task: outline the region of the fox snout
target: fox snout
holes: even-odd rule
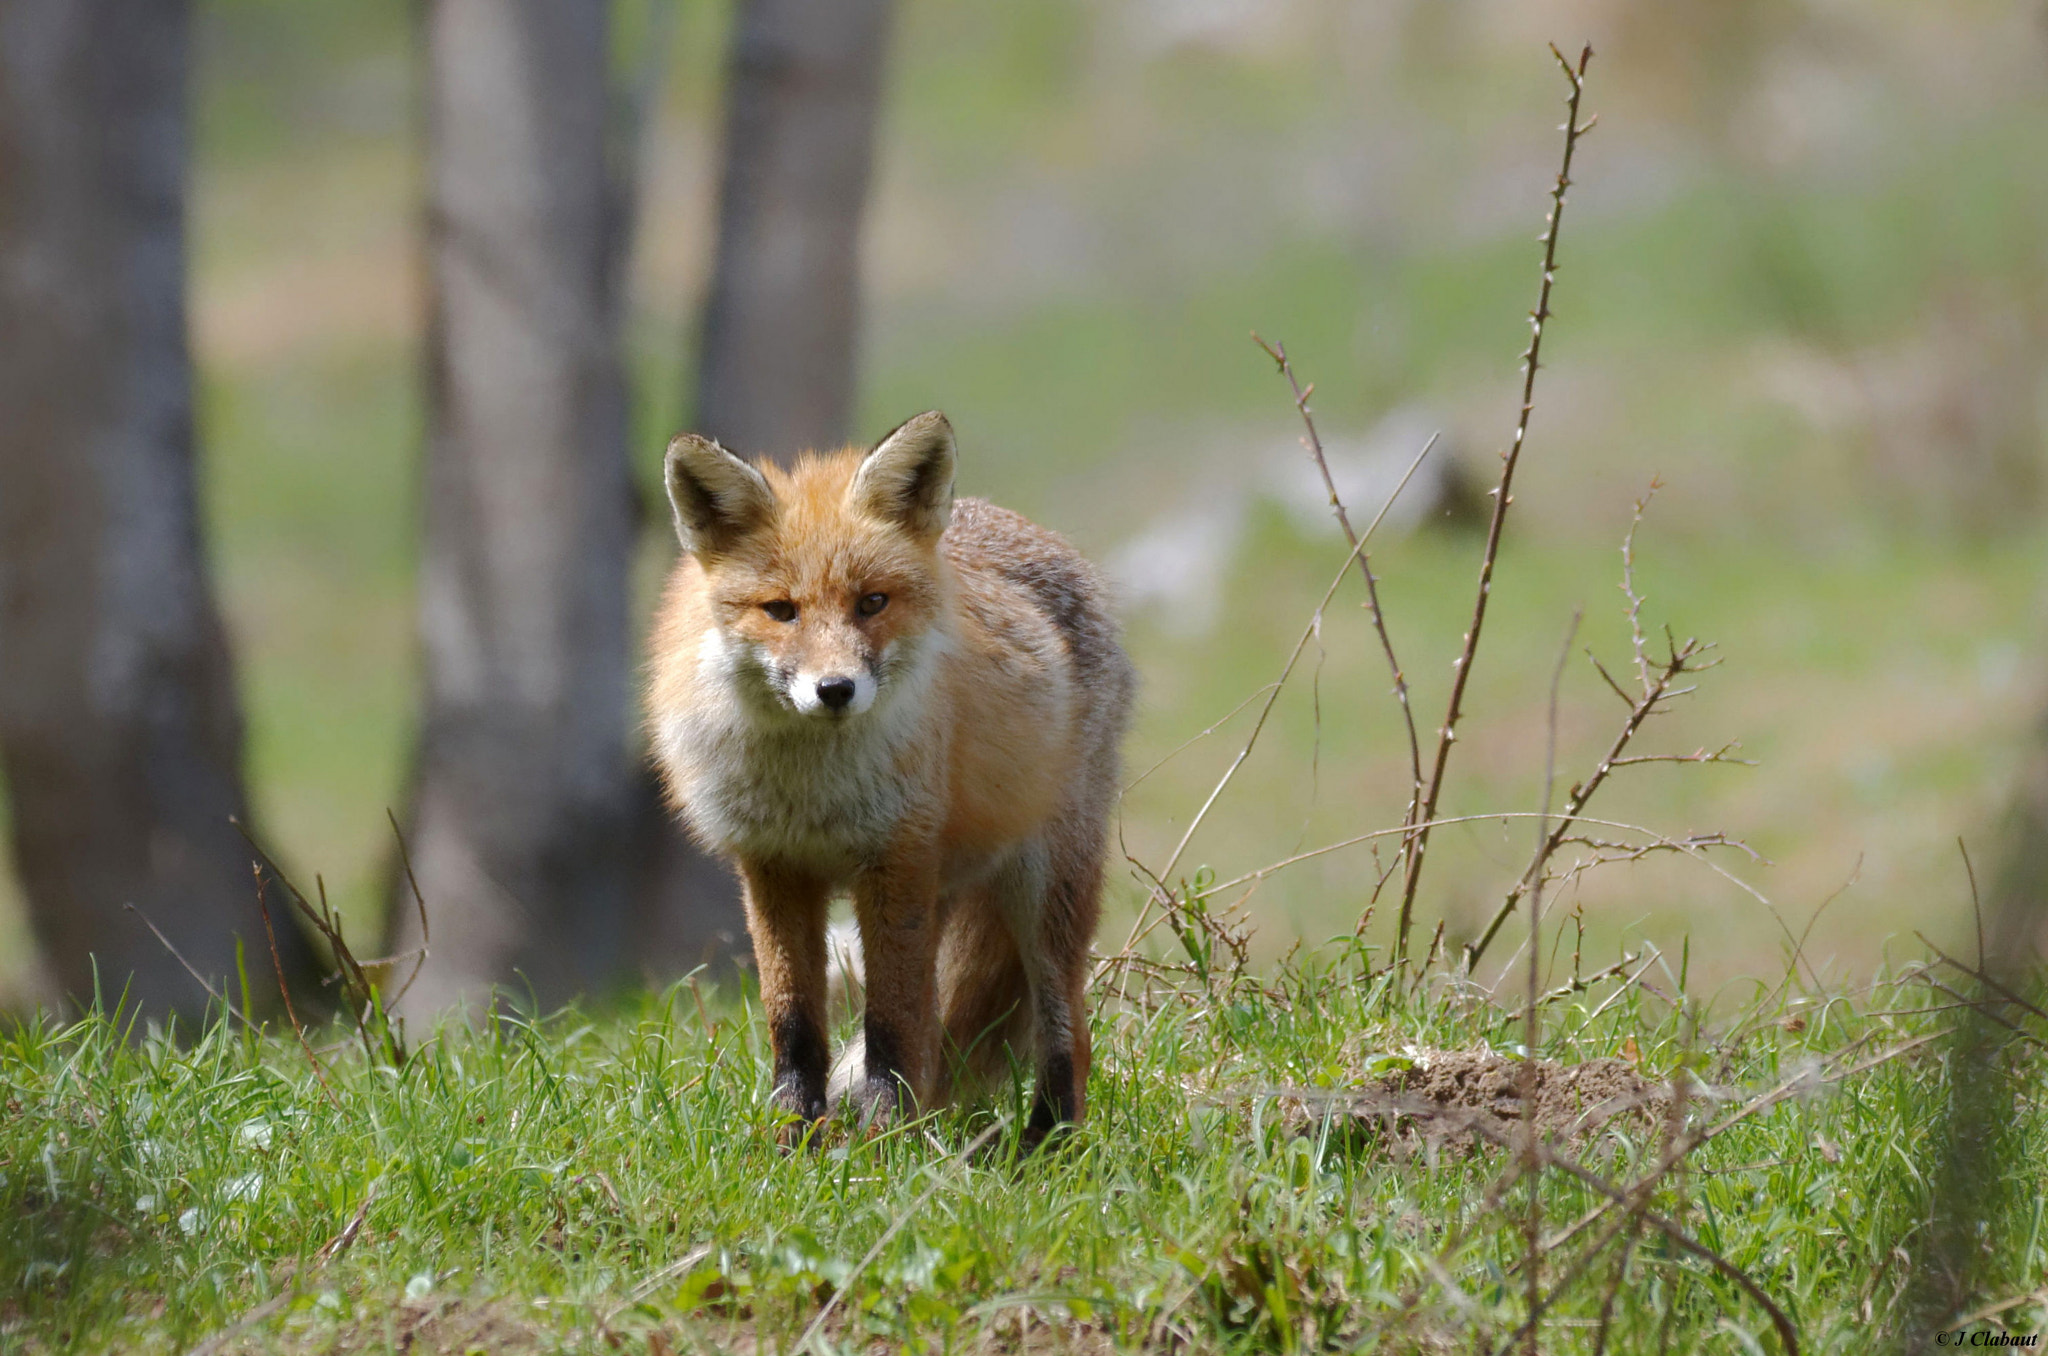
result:
[[[799,673],[792,678],[787,689],[791,702],[799,712],[830,717],[863,713],[871,707],[875,698],[877,685],[874,676],[863,673],[852,675],[837,673],[810,675]]]

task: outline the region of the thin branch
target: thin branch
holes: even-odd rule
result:
[[[1254,690],[1217,720],[1170,750],[1123,787],[1119,795],[1120,799],[1134,790],[1180,754],[1215,733],[1262,696],[1272,691],[1276,684],[1268,684]]]
[[[1575,609],[1555,666],[1550,687],[1546,732],[1546,759],[1542,806],[1536,827],[1536,849],[1524,877],[1530,900],[1524,1048],[1521,1076],[1523,1154],[1528,1178],[1525,1278],[1528,1319],[1525,1341],[1526,1356],[1536,1356],[1536,1325],[1542,1310],[1541,1279],[1541,1204],[1537,1114],[1542,960],[1540,937],[1543,880],[1548,859],[1555,846],[1549,825],[1554,790],[1559,697],[1563,675],[1582,619],[1582,611]]]
[[[339,1103],[323,1065],[314,1053],[297,1015],[275,937],[275,931],[268,906],[263,867],[252,863],[256,898],[274,971],[289,1023],[329,1103],[339,1109]]]
[[[1284,666],[1243,745],[1189,825],[1164,866],[1155,875],[1162,880],[1170,878],[1193,837],[1253,749],[1287,681],[1320,625],[1320,620],[1351,567],[1352,560],[1361,554],[1384,518],[1438,439],[1433,434],[1408,468],[1363,536],[1353,545],[1331,581]],[[1150,899],[1133,924],[1122,950],[1128,951],[1135,943],[1152,905]]]
[[[1304,442],[1322,478],[1335,516],[1346,538],[1358,550],[1356,561],[1367,588],[1369,611],[1393,680],[1394,692],[1401,709],[1411,760],[1411,795],[1404,819],[1411,822],[1417,817],[1423,788],[1420,746],[1405,676],[1398,660],[1385,622],[1369,557],[1353,529],[1327,463],[1322,443],[1308,404],[1313,387],[1304,388],[1297,378],[1282,342],[1268,344],[1254,332],[1253,340],[1275,363],[1289,385],[1306,431]]]
[[[1786,1356],[1797,1356],[1799,1349],[1796,1331],[1783,1311],[1748,1273],[1666,1216],[1638,1205],[1637,1196],[1644,1182],[1629,1188],[1620,1187],[1561,1153],[1546,1142],[1538,1142],[1533,1152],[1543,1165],[1561,1171],[1608,1200],[1581,1224],[1586,1225],[1617,1206],[1641,1210],[1640,1219],[1666,1236],[1672,1244],[1710,1264],[1744,1291],[1770,1317]],[[1467,1108],[1448,1106],[1430,1099],[1356,1090],[1336,1095],[1304,1088],[1294,1095],[1306,1102],[1347,1103],[1395,1113],[1443,1120],[1512,1154],[1519,1150],[1520,1128],[1506,1129],[1489,1116]],[[1652,1185],[1666,1176],[1684,1155],[1674,1148],[1647,1179]],[[1678,1142],[1696,1147],[1702,1136],[1680,1136]],[[1554,1240],[1544,1250],[1558,1246]]]
[[[1594,653],[1589,648],[1586,652],[1587,657],[1606,684],[1621,700],[1625,706],[1632,706],[1634,701],[1609,672]]]
[[[1590,975],[1582,977],[1575,975],[1572,980],[1543,994],[1540,1001],[1546,1004],[1583,992],[1606,980],[1626,973],[1628,968],[1641,959],[1641,952],[1626,955],[1620,960]]]
[[[1210,887],[1210,893],[1218,893],[1260,880],[1287,867],[1359,844],[1413,832],[1413,827],[1404,826],[1365,832],[1295,854]],[[1578,815],[1574,823],[1643,834],[1661,846],[1706,860],[1699,851],[1703,847],[1726,846],[1748,851],[1744,845],[1716,834],[1673,839],[1639,825]],[[1539,817],[1537,811],[1495,811],[1495,812],[1443,817],[1414,827],[1428,828]],[[1769,903],[1749,885],[1717,867],[1712,868],[1762,902]]]
[[[1630,631],[1632,652],[1636,665],[1640,689],[1647,691],[1650,685],[1646,643],[1641,623],[1641,612],[1646,599],[1635,589],[1633,543],[1644,514],[1650,502],[1661,487],[1661,481],[1653,476],[1647,491],[1635,504],[1631,522],[1621,545],[1623,569],[1620,587],[1628,601],[1627,616]]]
[[[1666,754],[1632,755],[1611,760],[1610,767],[1621,767],[1655,763],[1689,763],[1698,764],[1723,763],[1754,767],[1758,765],[1757,761],[1727,756],[1731,751],[1740,747],[1739,742],[1731,741],[1719,749],[1710,752],[1703,747],[1690,754]]]
[[[1689,640],[1685,645],[1674,647],[1654,672],[1647,670],[1644,690],[1633,702],[1629,715],[1588,778],[1572,788],[1553,833],[1552,852],[1570,831],[1579,814],[1617,766],[1634,737],[1662,702],[1677,694],[1672,686],[1679,677],[1692,671],[1689,663],[1707,648]],[[1473,969],[1527,890],[1526,882],[1518,882],[1508,893],[1480,936],[1466,947],[1463,965],[1468,972]]]
[[[1936,946],[1923,934],[1916,930],[1915,935],[1941,961],[1995,992],[2007,1002],[2019,1007],[2043,1022],[2048,1024],[2048,1012],[2023,997],[2008,986],[1993,977],[1988,968],[1973,968],[1956,960]]]
[[[225,994],[216,989],[182,954],[157,925],[134,903],[124,903],[123,908],[137,916],[194,981],[231,1016],[240,1021],[251,1032],[261,1034],[262,1028],[235,1007]]]
[[[1406,960],[1414,904],[1422,873],[1429,834],[1427,825],[1435,818],[1473,664],[1484,623],[1496,561],[1512,494],[1512,485],[1533,412],[1535,387],[1557,262],[1559,228],[1577,141],[1590,126],[1579,121],[1585,73],[1593,53],[1590,44],[1583,48],[1576,70],[1553,45],[1552,50],[1570,83],[1562,159],[1551,196],[1553,200],[1542,239],[1544,254],[1537,305],[1531,316],[1532,336],[1524,357],[1524,378],[1521,405],[1510,447],[1502,455],[1502,473],[1496,487],[1473,611],[1454,670],[1452,688],[1427,788],[1413,817],[1417,826],[1406,846],[1406,871],[1397,928],[1396,959]]]
[[[1714,1124],[1674,1138],[1656,1164],[1638,1180],[1648,1182],[1660,1181],[1680,1160],[1716,1138],[1791,1097],[1802,1095],[1817,1087],[1841,1081],[1889,1063],[1948,1034],[1944,1031],[1908,1040],[1848,1066],[1840,1063],[1868,1042],[1867,1036],[1836,1055],[1837,1068],[1813,1074],[1797,1073],[1787,1077]],[[1565,1245],[1605,1216],[1615,1204],[1610,1200],[1594,1207],[1568,1228],[1545,1241],[1545,1251],[1553,1251]]]
[[[391,999],[391,1007],[403,1001],[418,977],[428,956],[431,937],[427,910],[403,833],[393,812],[387,805],[387,819],[391,825],[399,852],[404,875],[414,899],[421,931],[421,944],[413,950],[415,957],[413,969]]]
[[[350,1220],[338,1234],[322,1246],[315,1254],[315,1262],[324,1264],[348,1249],[358,1238],[366,1222],[369,1211],[379,1192],[383,1178],[373,1180]]]
[[[1979,970],[1988,968],[1986,964],[1987,953],[1986,949],[1980,893],[1973,865],[1965,842],[1962,836],[1958,834],[1957,843],[1965,869],[1970,889],[1978,955]]]

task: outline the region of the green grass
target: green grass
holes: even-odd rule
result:
[[[1018,1163],[1008,1128],[1017,1100],[935,1116],[887,1136],[787,1156],[772,1147],[763,1025],[745,997],[679,986],[614,1013],[443,1027],[399,1069],[369,1066],[351,1045],[329,1051],[324,1090],[292,1040],[215,1025],[180,1042],[149,1035],[128,1043],[110,1018],[17,1027],[0,1040],[0,1344],[11,1352],[180,1351],[256,1312],[223,1349],[261,1352],[785,1350],[835,1294],[825,1349],[1011,1350],[1021,1321],[1039,1350],[1162,1347],[1231,1352],[1371,1344],[1389,1351],[1497,1340],[1520,1321],[1520,1194],[1503,1214],[1482,1204],[1508,1163],[1496,1150],[1395,1163],[1361,1140],[1283,1116],[1276,1089],[1341,1089],[1417,1049],[1517,1048],[1520,1026],[1488,1001],[1404,994],[1334,944],[1267,984],[1186,985],[1153,1007],[1100,1005],[1091,1120],[1059,1152]],[[1873,1329],[1895,1319],[1947,1090],[1939,1046],[1923,1046],[1835,1084],[1822,1080],[1707,1144],[1655,1202],[1757,1281],[1796,1322],[1807,1351],[1865,1351]],[[1755,993],[1706,1030],[1638,985],[1615,998],[1611,983],[1548,1006],[1542,1052],[1567,1061],[1626,1052],[1659,1079],[1684,1066],[1711,1090],[1694,1117],[1721,1118],[1747,1094],[1900,1047],[1946,1019],[1925,985],[1897,980],[1855,994]],[[1647,1235],[1633,1251],[1608,1350],[1720,1350],[1772,1350],[1766,1315],[1701,1264]],[[2026,1292],[2048,1265],[2048,1117],[2034,1104],[2008,1126],[2013,1180],[1987,1237],[1991,1292]],[[1558,1303],[1543,1349],[1589,1350],[1608,1262]],[[1624,1181],[1659,1152],[1659,1131],[1607,1131],[1580,1152],[1594,1170]],[[1589,1191],[1552,1173],[1543,1179],[1543,1217],[1557,1228],[1597,1203]],[[318,1255],[361,1214],[353,1244],[323,1264]],[[997,1123],[995,1148],[968,1159],[960,1151]],[[2048,1319],[2025,1307],[2003,1317],[2018,1332]],[[1677,991],[1684,976],[1658,969],[1658,992]]]

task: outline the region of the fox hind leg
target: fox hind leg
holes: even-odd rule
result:
[[[1037,1085],[1024,1137],[1027,1148],[1035,1147],[1063,1124],[1079,1123],[1085,1113],[1085,1084],[1091,1056],[1085,1001],[1088,952],[1099,885],[1100,862],[1066,860],[1043,838],[1023,847],[998,875],[993,892],[1014,938],[1030,994],[1032,1051]]]

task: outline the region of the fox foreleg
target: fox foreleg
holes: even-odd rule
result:
[[[854,1109],[865,1128],[879,1129],[914,1111],[918,1102],[928,1095],[937,1046],[936,977],[940,925],[937,851],[922,846],[898,854],[856,879],[853,896],[865,967],[864,1066],[850,1091]]]
[[[826,928],[829,887],[826,882],[802,873],[756,863],[742,863],[746,914],[758,971],[761,996],[773,1048],[773,1106],[784,1118],[777,1136],[787,1147],[801,1143],[825,1116],[828,1051],[826,1016]]]

